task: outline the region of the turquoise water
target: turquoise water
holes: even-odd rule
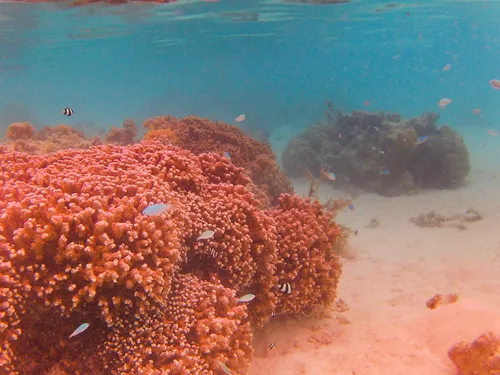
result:
[[[290,130],[306,126],[322,116],[325,98],[330,98],[336,107],[346,112],[358,109],[395,111],[409,117],[439,109],[435,103],[443,97],[450,97],[454,103],[443,111],[441,121],[456,126],[486,126],[497,121],[499,115],[498,94],[489,85],[489,80],[500,76],[500,65],[497,15],[500,7],[497,2],[428,1],[396,3],[397,7],[387,7],[388,2],[354,1],[348,4],[315,6],[271,1],[236,0],[210,3],[196,2],[163,5],[133,4],[118,6],[96,5],[78,8],[49,4],[0,4],[0,50],[3,57],[0,66],[0,122],[3,127],[14,121],[30,121],[37,125],[66,123],[84,128],[107,127],[120,124],[124,118],[142,119],[161,114],[185,115],[190,114],[230,122],[240,113],[247,114],[246,126],[269,129],[286,126]],[[66,106],[73,108],[77,116],[62,119],[60,112]],[[485,119],[472,115],[473,108],[481,108]],[[448,72],[441,71],[446,64],[453,64]],[[363,101],[371,102],[367,109]]]
[[[74,362],[79,370],[99,368],[108,374],[95,360],[105,352],[114,374],[135,374],[126,367],[146,368],[146,362],[158,370],[175,362],[168,348],[150,355],[141,343],[176,344],[175,333],[187,326],[176,304],[195,301],[186,315],[201,305],[213,280],[220,276],[237,296],[256,293],[255,303],[267,302],[265,313],[278,333],[257,331],[253,361],[247,375],[330,374],[428,374],[435,360],[436,375],[456,374],[446,354],[451,344],[478,336],[484,329],[475,320],[468,329],[462,314],[497,328],[500,309],[498,270],[498,201],[498,138],[486,130],[500,130],[500,91],[490,86],[491,79],[500,79],[500,1],[457,1],[379,2],[360,0],[334,5],[310,5],[258,0],[185,1],[169,4],[88,5],[8,3],[0,1],[0,131],[2,135],[11,123],[28,121],[38,128],[65,123],[94,136],[131,118],[140,126],[145,119],[161,115],[196,116],[233,124],[241,113],[247,118],[237,126],[266,135],[279,157],[288,140],[325,116],[326,99],[345,114],[356,110],[397,112],[408,119],[430,111],[440,113],[439,125],[448,124],[463,136],[470,152],[471,172],[464,183],[449,190],[426,190],[417,195],[388,198],[349,189],[349,175],[321,182],[321,203],[334,196],[348,196],[356,201],[335,219],[350,228],[353,253],[343,254],[338,297],[345,298],[354,318],[315,322],[306,329],[280,309],[274,326],[274,308],[284,306],[270,303],[267,284],[274,255],[268,242],[279,241],[288,257],[274,261],[284,268],[298,259],[293,252],[311,242],[301,256],[306,259],[320,240],[311,240],[317,233],[303,229],[310,225],[330,240],[338,235],[327,220],[321,226],[304,213],[309,207],[264,210],[254,212],[245,205],[240,216],[227,197],[244,178],[231,164],[261,162],[277,181],[282,177],[268,162],[264,145],[237,143],[232,158],[227,149],[215,151],[225,156],[179,156],[165,145],[107,146],[59,154],[75,157],[30,158],[0,150],[0,183],[0,219],[13,225],[8,235],[0,234],[0,271],[30,275],[39,269],[73,262],[76,275],[98,241],[102,241],[96,265],[123,270],[108,257],[115,245],[103,231],[136,245],[138,236],[154,238],[169,262],[182,250],[188,264],[176,280],[170,307],[148,304],[139,324],[128,315],[112,328],[92,299],[96,293],[93,276],[75,276],[60,295],[69,299],[78,284],[92,280],[91,298],[66,315],[26,298],[19,323],[14,316],[0,327],[0,349],[15,352],[9,365],[39,374],[70,374]],[[425,301],[437,293],[452,293],[492,305],[491,315],[476,312],[475,300],[462,310],[429,315]],[[455,219],[472,207],[482,214],[478,224],[466,222],[468,227],[418,228],[408,219],[434,210]],[[86,214],[93,232],[88,238],[80,226],[60,226],[77,239],[67,247],[65,232],[49,246],[38,235],[52,226],[52,205],[71,212],[53,219],[74,223]],[[186,226],[173,227],[175,215],[144,219],[143,209],[149,204],[167,204],[175,189],[181,191],[179,200]],[[260,247],[252,253],[255,269],[233,266],[231,257],[224,258],[230,270],[243,280],[242,290],[220,259],[231,245],[242,253],[253,240]],[[20,231],[35,237],[33,267],[4,266],[23,251]],[[243,368],[251,343],[236,339],[241,350],[222,349],[218,358],[232,368]],[[106,287],[119,289],[111,306],[122,313],[132,286],[107,274]],[[306,271],[298,277],[293,268],[293,294],[294,298],[314,296],[321,288],[312,282],[311,294],[298,282],[326,271]],[[22,290],[14,276],[0,280],[0,308],[7,309],[11,291]],[[227,373],[217,362],[190,363],[196,375]],[[115,206],[135,201],[111,216],[103,209],[98,219],[88,213],[101,204]],[[50,259],[56,240],[60,249],[84,253],[81,258]],[[208,229],[214,236],[213,247],[198,245],[198,235]],[[88,331],[72,342],[66,337],[83,322],[90,325]],[[216,320],[208,307],[188,323]],[[294,179],[297,194],[308,196],[307,180]],[[392,152],[369,147],[382,161]],[[186,175],[197,173],[203,163],[203,183]],[[250,217],[239,232],[229,224]],[[61,112],[66,106],[74,110],[74,116],[64,117]],[[168,161],[190,161],[177,170]],[[444,109],[437,102],[446,97],[453,101]],[[141,253],[128,269],[139,269]],[[237,153],[253,151],[250,162]],[[14,374],[1,369],[4,353],[0,353],[0,375]],[[317,264],[299,259],[294,266]],[[193,329],[182,339],[194,341]],[[162,282],[170,277],[166,272],[157,278]],[[452,334],[442,329],[449,320]],[[214,161],[224,168],[210,170]],[[53,279],[65,280],[61,270]],[[32,222],[42,222],[35,233]],[[263,177],[261,184],[277,182]],[[239,239],[251,231],[252,239]],[[20,335],[17,325],[30,334]],[[369,159],[362,148],[357,154]],[[33,354],[21,350],[33,346]],[[149,259],[153,269],[160,263]],[[18,166],[23,173],[10,173]],[[135,345],[145,352],[134,352]]]

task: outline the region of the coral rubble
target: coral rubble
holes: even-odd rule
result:
[[[448,352],[448,356],[458,368],[461,375],[495,375],[500,373],[500,337],[491,332],[482,335],[475,339],[472,343],[460,342],[454,345]]]
[[[462,230],[467,229],[466,223],[478,221],[483,219],[482,215],[476,210],[472,209],[467,209],[464,214],[460,214],[449,216],[445,216],[437,213],[432,210],[426,214],[422,213],[415,217],[410,218],[410,221],[416,225],[423,228],[436,227],[455,227]]]
[[[314,125],[304,133],[291,140],[282,155],[282,163],[287,174],[297,177],[303,175],[303,168],[307,167],[314,175],[320,175],[322,168],[326,167],[337,175],[336,186],[358,187],[387,196],[393,196],[413,193],[422,188],[451,188],[461,185],[470,170],[468,151],[461,136],[449,126],[437,127],[438,114],[427,114],[418,118],[404,119],[399,114],[373,113],[358,111],[345,115],[337,111],[327,111],[327,123]]]
[[[437,307],[455,303],[456,302],[458,301],[458,295],[454,293],[451,293],[447,295],[436,294],[426,302],[426,306],[430,309],[436,309]]]
[[[219,122],[215,122],[192,116],[181,119],[170,116],[161,116],[145,120],[144,127],[148,130],[144,139],[159,140],[179,146],[196,154],[208,152],[214,152],[220,154],[229,153],[231,160],[236,166],[244,168],[248,173],[257,188],[253,190],[265,205],[276,203],[281,193],[293,193],[293,187],[276,162],[276,158],[269,145],[259,141],[243,133],[240,128]]]
[[[323,210],[321,204],[283,193],[276,207],[264,210],[249,190],[250,181],[246,172],[221,155],[201,153],[197,155],[177,147],[146,141],[131,146],[102,145],[83,150],[66,150],[43,156],[15,152],[3,147],[0,154],[0,375],[65,374],[172,374],[212,375],[220,372],[219,362],[239,374],[245,374],[252,357],[252,329],[263,325],[273,313],[294,314],[308,313],[311,307],[334,303],[341,270],[339,259],[332,250],[340,233],[331,213]],[[170,203],[170,209],[158,216],[146,216],[141,212],[152,203]],[[69,334],[83,322],[90,325],[84,333],[69,339]],[[257,297],[248,304],[238,303],[238,296],[251,292]],[[213,238],[201,241],[195,239],[208,228],[215,232]],[[277,286],[285,281],[292,285],[292,294],[282,293]]]

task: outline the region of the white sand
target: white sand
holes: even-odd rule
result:
[[[387,198],[372,194],[364,194],[355,200],[355,210],[339,214],[337,221],[360,232],[350,240],[355,259],[343,259],[344,267],[338,293],[350,308],[347,312],[333,314],[332,318],[320,320],[274,320],[256,340],[256,356],[249,374],[254,375],[334,374],[345,375],[403,375],[455,375],[457,371],[447,356],[448,349],[459,340],[469,341],[489,330],[500,332],[500,178],[496,178],[495,160],[500,160],[497,155],[479,155],[475,161],[475,165],[481,164],[482,170],[475,166],[468,178],[469,183],[466,187],[452,191],[427,191],[416,196]],[[455,228],[420,228],[409,221],[410,217],[433,210],[444,215],[460,214],[469,208],[475,208],[484,216],[484,220],[468,224],[466,231]],[[436,294],[458,293],[460,299],[457,303],[431,310],[424,303]],[[326,196],[339,196],[329,187],[324,185],[319,189],[323,201]],[[380,220],[379,228],[364,228],[374,216]],[[298,193],[308,190],[303,181],[294,184]],[[350,323],[342,325],[335,316],[344,316]],[[276,347],[269,352],[266,345],[275,341]],[[485,170],[485,161],[491,161],[491,165]]]

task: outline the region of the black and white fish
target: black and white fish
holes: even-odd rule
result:
[[[218,253],[213,249],[209,249],[211,250],[209,252],[212,257],[217,257]]]
[[[276,345],[276,344],[277,343],[273,342],[268,345],[268,346],[271,351]]]
[[[279,286],[279,289],[281,292],[290,294],[292,291],[291,285],[288,283],[284,283]]]
[[[67,107],[63,109],[62,114],[66,116],[70,116],[74,115],[74,111],[71,108]]]

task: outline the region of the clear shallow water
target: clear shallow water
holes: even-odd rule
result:
[[[237,115],[246,113],[244,127],[260,129],[270,134],[278,153],[287,139],[323,116],[326,98],[344,112],[361,109],[397,112],[408,118],[431,110],[441,113],[441,124],[448,123],[459,130],[471,150],[473,190],[450,192],[450,201],[432,191],[407,200],[403,197],[389,201],[366,194],[356,202],[356,210],[340,217],[338,221],[364,232],[352,242],[366,252],[359,263],[347,263],[341,282],[340,296],[349,298],[356,319],[348,350],[353,362],[372,351],[359,343],[380,344],[380,335],[360,326],[372,323],[381,296],[371,291],[392,291],[395,283],[412,280],[403,286],[405,303],[382,305],[391,310],[391,322],[410,315],[433,293],[468,289],[462,284],[479,277],[465,275],[462,281],[436,280],[422,286],[420,279],[435,277],[456,258],[456,253],[470,254],[479,237],[488,251],[498,247],[495,237],[496,223],[489,221],[477,231],[468,231],[467,242],[453,232],[432,232],[430,236],[407,226],[408,216],[436,208],[453,215],[473,204],[495,219],[497,185],[493,180],[497,172],[497,138],[489,136],[486,129],[498,129],[500,113],[498,103],[500,93],[488,85],[491,79],[500,78],[499,27],[500,3],[483,1],[427,1],[399,3],[356,1],[343,5],[315,6],[246,0],[210,3],[196,2],[156,5],[134,3],[122,6],[97,5],[75,8],[60,4],[26,4],[0,3],[0,129],[4,130],[11,122],[28,121],[38,126],[66,123],[93,133],[132,117],[139,123],[146,118],[167,114],[182,116],[190,114],[231,123]],[[374,216],[381,217],[383,233],[364,229]],[[433,256],[443,262],[422,272],[421,258]],[[495,291],[499,288],[495,263],[485,274]],[[445,343],[439,348],[429,346],[439,357],[443,367],[448,366]],[[435,326],[410,322],[408,332],[395,330],[395,336]],[[255,359],[251,374],[258,374],[269,363]],[[279,345],[284,347],[295,339],[296,331],[288,330],[291,339],[282,336]],[[454,101],[441,111],[436,102],[446,96]],[[67,106],[75,110],[75,117],[63,117],[60,111]],[[486,268],[492,260],[483,258],[477,268]],[[401,271],[398,262],[408,264],[409,275]],[[475,327],[470,329],[471,339],[483,331]],[[309,366],[322,363],[309,356]],[[308,185],[301,185],[297,193],[307,192]],[[393,350],[383,348],[394,362]],[[487,293],[479,294],[485,301],[492,297]],[[483,118],[471,112],[480,108]],[[443,71],[445,64],[452,64],[451,70]],[[323,197],[336,192],[322,190]],[[475,267],[477,263],[467,260],[467,266]],[[333,362],[326,355],[323,363]],[[390,279],[401,273],[402,279]],[[488,183],[479,188],[479,181]]]
[[[442,122],[458,126],[493,127],[500,114],[497,103],[500,92],[495,92],[488,83],[490,79],[500,76],[498,27],[499,2],[429,1],[398,3],[392,8],[387,7],[388,2],[354,1],[350,4],[315,6],[267,1],[237,1],[196,2],[159,5],[133,4],[122,6],[93,5],[88,7],[72,8],[59,4],[0,4],[0,124],[5,128],[10,122],[28,120],[38,125],[55,124],[62,122],[89,128],[116,125],[127,117],[139,120],[159,114],[185,115],[190,114],[231,122],[240,112],[247,115],[246,126],[266,128],[286,127],[291,133],[322,116],[325,98],[330,98],[335,106],[346,112],[365,108],[363,101],[370,101],[369,110],[395,111],[407,116],[438,110],[436,101],[447,96],[454,102],[442,112]],[[70,119],[61,118],[60,110],[66,106],[73,108],[77,115]],[[484,120],[472,114],[473,108],[482,108]],[[441,71],[447,63],[453,66],[448,72]]]

